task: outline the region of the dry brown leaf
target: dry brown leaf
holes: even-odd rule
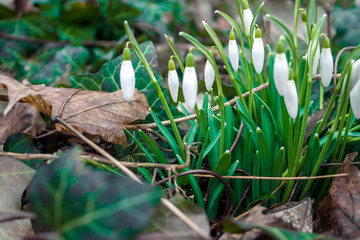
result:
[[[309,233],[313,233],[313,221],[312,206],[313,202],[310,197],[305,197],[302,201],[298,202],[290,202],[280,206],[267,211],[267,214],[271,214],[278,218],[280,218],[284,221],[291,224],[294,228],[298,231]]]
[[[350,164],[358,154],[354,153],[352,154],[348,154],[337,173],[347,173],[348,177],[339,177],[334,179],[330,188],[329,193],[318,205],[317,212],[317,218],[314,224],[314,231],[318,233],[325,234],[332,237],[339,237],[345,239],[360,239],[360,173],[358,169]]]
[[[27,104],[23,103],[17,103],[11,112],[5,116],[2,114],[0,114],[0,144],[3,144],[7,138],[9,136],[13,134],[23,132],[35,136],[40,133],[45,127],[45,123],[41,117],[39,111],[33,107]]]
[[[30,104],[41,112],[53,119],[58,116],[77,129],[92,135],[100,135],[104,140],[118,144],[127,145],[126,138],[122,126],[139,119],[144,119],[149,113],[149,105],[146,96],[136,89],[133,98],[132,102],[127,102],[124,98],[121,90],[112,93],[95,91],[86,91],[77,89],[63,88],[53,88],[42,85],[26,85],[17,81],[10,76],[0,73],[0,87],[8,91],[9,103],[4,112],[5,116],[20,99]],[[62,127],[57,126],[58,131],[65,131]]]

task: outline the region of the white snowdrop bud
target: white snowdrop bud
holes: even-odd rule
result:
[[[324,87],[328,87],[331,81],[333,69],[333,58],[330,47],[330,42],[329,38],[326,37],[323,41],[323,47],[320,58],[320,69],[321,81]]]
[[[285,84],[287,84],[285,93],[284,98],[285,105],[289,114],[291,118],[295,119],[297,117],[298,109],[298,97],[295,83],[294,78],[294,74],[291,68],[290,70],[290,80]]]
[[[234,70],[235,71],[237,71],[239,67],[239,53],[237,44],[233,30],[231,30],[229,37],[228,54],[229,59],[232,67]]]
[[[172,99],[176,104],[178,97],[179,80],[177,72],[175,67],[175,63],[171,58],[168,63],[168,70],[169,68],[168,75],[168,85]]]
[[[194,57],[192,53],[188,53],[186,59],[186,64],[183,76],[182,87],[185,103],[186,106],[191,113],[194,109],[194,108],[196,101],[198,86],[196,71],[194,65]]]
[[[254,67],[257,73],[259,74],[261,73],[263,69],[265,53],[264,52],[264,47],[263,42],[261,36],[261,31],[258,27],[255,32],[255,38],[253,43],[252,52],[252,56]]]
[[[358,80],[355,85],[350,92],[350,101],[355,118],[358,119],[360,118],[360,80]]]
[[[320,56],[320,47],[318,42],[318,45],[316,47],[315,53],[313,61],[313,68],[312,75],[314,76],[316,73],[318,68]],[[307,55],[308,64],[310,64],[310,54],[311,56],[310,52],[312,43],[312,39],[309,44]],[[315,27],[314,27],[311,34],[312,38],[313,38]],[[309,66],[310,68],[310,65]]]
[[[130,51],[128,47],[124,47],[126,48],[123,51],[123,60],[121,64],[120,73],[120,83],[123,95],[126,101],[131,101],[134,94],[135,86],[135,75],[134,68],[133,68],[130,56]]]
[[[357,60],[353,63],[351,71],[350,84],[350,90],[353,89],[353,88],[360,78],[360,59]]]
[[[252,19],[253,21],[253,15],[249,7],[248,1],[246,0],[242,0],[243,12],[243,21],[244,19],[245,30],[247,35],[250,35],[251,25]]]
[[[210,91],[212,87],[215,77],[215,72],[213,67],[211,63],[207,60],[205,65],[204,74],[204,78],[207,91]]]
[[[286,56],[284,52],[284,46],[283,44],[280,40],[277,44],[277,52],[275,56],[274,67],[273,73],[274,75],[274,80],[276,88],[278,92],[281,96],[284,96],[286,90],[287,84],[287,82],[289,78],[289,73],[288,62]]]
[[[301,27],[304,38],[307,44],[309,42],[309,38],[307,28],[307,16],[306,12],[302,12],[301,17],[302,21],[301,23]]]

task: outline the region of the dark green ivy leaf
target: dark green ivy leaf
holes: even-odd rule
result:
[[[162,196],[161,191],[148,185],[138,183],[130,179],[115,175],[98,172],[95,175],[93,170],[84,168],[79,159],[80,149],[74,149],[60,157],[55,159],[51,164],[42,166],[37,172],[29,186],[29,195],[31,206],[43,224],[48,227],[56,231],[63,239],[130,239],[142,229],[146,227],[151,218],[153,206],[157,204]]]
[[[3,149],[5,152],[24,153],[36,154],[40,152],[38,150],[33,144],[33,136],[23,133],[19,133],[11,135],[7,138],[4,144]],[[37,169],[43,161],[44,160],[38,159],[40,160],[24,160],[23,162],[30,167],[34,168],[32,169]]]

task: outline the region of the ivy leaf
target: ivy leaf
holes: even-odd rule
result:
[[[67,71],[67,65],[71,66],[68,74],[75,73],[73,72],[78,71],[84,67],[90,55],[89,50],[84,47],[76,47],[68,45],[60,49],[59,49],[41,69],[32,77],[31,82],[34,84],[44,84],[48,86]]]
[[[38,171],[34,177],[28,188],[31,207],[45,226],[55,230],[63,239],[130,239],[148,224],[152,215],[152,209],[159,201],[161,197],[161,192],[155,188],[148,185],[144,185],[118,175],[107,174],[102,172],[96,172],[95,175],[93,170],[82,167],[79,160],[80,149],[74,149],[54,160],[51,164],[42,166]]]
[[[38,150],[33,144],[33,136],[23,133],[19,133],[11,135],[7,138],[4,144],[3,149],[5,152],[24,153],[36,154],[40,152]],[[40,160],[24,160],[23,162],[30,167],[34,168],[32,169],[37,169],[43,161],[44,160],[38,159]]]
[[[73,76],[70,80],[72,88],[78,88],[87,90],[112,92],[120,89],[120,85],[119,72],[122,60],[122,56],[118,57],[105,63],[97,73],[93,74],[85,74]],[[142,93],[146,94],[150,107],[162,120],[166,119],[166,115],[165,111],[148,74],[145,68],[133,52],[131,52],[131,59],[135,71],[136,83],[136,88]],[[161,86],[162,77],[159,72],[156,50],[152,42],[148,41],[140,44],[140,48],[144,53],[146,58],[149,63],[154,74],[160,86]],[[170,107],[174,117],[179,117],[183,115],[172,106],[171,106]],[[167,96],[167,90],[163,88],[163,92],[166,98]]]

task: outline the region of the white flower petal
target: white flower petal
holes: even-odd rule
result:
[[[251,23],[253,19],[253,15],[250,9],[248,8],[249,9],[245,9],[243,12],[244,23],[246,32],[249,36],[250,32]]]
[[[314,58],[313,67],[313,77],[316,73],[318,68],[320,56],[320,47],[318,43],[318,46],[317,46]]]
[[[254,67],[256,71],[256,72],[260,74],[262,72],[264,63],[264,58],[265,54],[264,53],[264,49],[263,42],[261,38],[255,38],[254,41],[252,51],[252,56]]]
[[[352,89],[359,80],[360,78],[360,59],[359,59],[355,61],[352,66],[350,82],[350,90]]]
[[[330,48],[323,48],[321,53],[320,60],[320,70],[321,80],[324,87],[328,87],[331,81],[333,69],[333,59],[332,55],[331,50]]]
[[[168,75],[168,85],[170,92],[170,94],[174,102],[177,102],[178,96],[179,80],[178,75],[176,71],[177,70],[169,70]]]
[[[209,61],[207,60],[205,65],[204,74],[205,83],[207,91],[210,91],[212,87],[215,77],[215,73],[213,67]]]
[[[289,80],[288,82],[287,80],[287,85],[284,97],[285,104],[288,112],[291,118],[295,119],[297,117],[298,109],[298,97],[295,83],[293,80]]]
[[[121,65],[120,72],[120,83],[123,95],[126,101],[131,101],[134,93],[135,87],[135,74],[134,69],[130,60],[123,60]]]
[[[183,78],[182,87],[185,103],[186,106],[191,113],[194,109],[195,104],[197,95],[198,86],[197,77],[195,69],[195,67],[185,67]]]
[[[237,40],[229,40],[228,50],[228,54],[231,65],[235,72],[236,71],[237,71],[239,67],[239,54],[238,47],[236,41]]]
[[[274,75],[274,80],[276,88],[278,92],[281,96],[284,96],[286,90],[288,78],[289,78],[289,73],[288,64],[285,53],[275,54],[274,69],[273,73]]]
[[[350,101],[353,111],[355,118],[358,119],[360,118],[360,81],[357,81],[357,82],[350,92]]]

